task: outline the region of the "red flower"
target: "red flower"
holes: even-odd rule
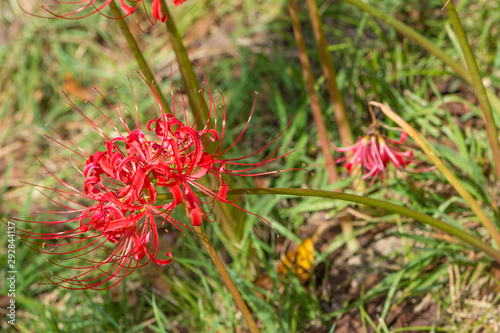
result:
[[[186,1],[188,0],[173,0],[174,3],[176,7],[181,5]]]
[[[65,5],[74,5],[76,8],[65,14],[58,14],[43,6],[41,8],[52,16],[44,18],[48,18],[81,19],[97,13],[103,14],[103,10],[110,4],[112,0],[75,0],[71,1],[53,0],[53,2]],[[167,19],[166,13],[162,12],[161,0],[152,0],[151,9],[151,14],[152,18],[151,23],[153,26],[158,20],[164,23]],[[120,0],[120,7],[123,13],[123,17],[132,15],[143,2],[143,0]],[[176,7],[182,4],[187,0],[172,0]]]
[[[351,172],[358,167],[364,171],[363,179],[371,179],[370,186],[378,177],[382,180],[388,176],[388,170],[389,164],[393,164],[395,168],[406,168],[407,164],[412,163],[413,152],[400,150],[397,146],[401,145],[406,141],[407,135],[405,132],[401,132],[400,140],[396,141],[386,138],[377,130],[372,130],[363,137],[359,137],[357,141],[354,145],[343,148],[332,147],[337,151],[345,153],[351,151],[353,156],[340,158],[337,162],[348,160],[344,166]]]
[[[172,189],[173,199],[171,203],[156,203],[156,189],[149,175],[156,167],[155,163],[163,153],[162,146],[145,139],[145,135],[139,128],[131,131],[125,122],[121,108],[119,113],[113,108],[128,133],[123,134],[108,120],[119,134],[117,138],[110,138],[73,104],[72,105],[104,138],[104,150],[89,154],[69,141],[67,145],[57,142],[85,159],[85,163],[78,163],[83,169],[83,191],[68,184],[48,171],[65,189],[61,190],[43,187],[38,187],[54,191],[60,200],[49,199],[64,211],[43,211],[50,214],[69,214],[78,216],[61,221],[32,222],[39,226],[27,231],[22,231],[21,237],[29,247],[39,246],[52,248],[50,252],[36,249],[43,253],[72,255],[59,262],[71,261],[71,265],[55,264],[61,267],[73,269],[80,271],[71,278],[55,275],[48,277],[53,283],[72,289],[104,289],[101,285],[113,278],[117,278],[109,287],[114,285],[137,268],[151,262],[166,266],[171,260],[172,254],[168,251],[166,259],[159,259],[159,237],[157,227],[167,220],[178,227],[184,225],[171,217],[171,212],[183,199]],[[113,245],[114,250],[110,251],[104,250],[105,260],[91,260],[90,252],[101,251],[106,243]],[[69,230],[45,232],[33,231],[42,228],[58,229],[61,224],[67,225]],[[92,203],[88,204],[81,203],[82,199]],[[85,264],[76,266],[76,260]],[[135,123],[140,127],[140,122]]]
[[[208,210],[202,208],[206,205],[213,205],[215,200],[230,204],[248,213],[255,215],[269,223],[267,220],[234,204],[234,202],[227,199],[228,186],[222,178],[222,173],[234,176],[258,176],[294,170],[305,170],[300,168],[263,172],[252,172],[257,168],[267,163],[280,159],[291,152],[276,157],[277,149],[264,161],[243,163],[239,161],[252,157],[266,149],[280,137],[284,131],[280,133],[269,143],[255,152],[246,156],[232,159],[222,158],[242,137],[250,122],[256,103],[256,97],[246,125],[234,143],[232,143],[228,149],[222,150],[222,142],[225,134],[226,118],[225,104],[221,108],[218,117],[209,85],[204,75],[207,90],[202,90],[202,95],[208,95],[208,103],[205,104],[208,110],[208,120],[202,130],[197,130],[190,123],[189,115],[185,105],[183,110],[187,123],[180,122],[176,117],[175,108],[172,115],[165,115],[161,118],[153,120],[148,123],[148,129],[152,130],[153,126],[158,138],[164,140],[168,139],[172,147],[171,160],[177,168],[164,168],[155,170],[158,180],[157,185],[173,188],[183,194],[183,198],[191,218],[192,225],[201,225],[203,219],[213,223],[212,209]],[[219,182],[218,190],[216,191],[207,188],[197,180],[208,175],[213,175]],[[195,194],[194,190],[198,190],[210,198],[207,202],[201,201]],[[218,143],[218,146],[211,153],[207,148],[209,143]],[[242,168],[238,170],[227,169],[231,166]],[[290,121],[285,129],[290,126]]]
[[[53,216],[69,215],[67,219],[52,219],[43,222],[29,221],[36,226],[28,231],[20,231],[20,236],[27,245],[44,253],[70,255],[54,265],[78,271],[70,278],[57,274],[48,277],[52,283],[73,289],[102,289],[111,287],[138,268],[152,261],[163,266],[171,261],[172,253],[166,253],[167,259],[160,257],[160,239],[157,227],[168,221],[182,231],[181,226],[187,227],[170,216],[173,210],[181,203],[185,203],[192,225],[201,225],[203,220],[214,222],[212,205],[216,200],[233,205],[245,211],[227,198],[228,187],[222,178],[222,174],[245,176],[261,175],[282,172],[287,170],[254,173],[254,169],[287,155],[276,156],[277,149],[264,161],[242,163],[242,159],[253,157],[270,146],[283,132],[268,144],[248,156],[231,159],[223,157],[241,138],[248,125],[248,121],[239,137],[226,150],[221,149],[225,132],[226,108],[221,108],[218,116],[208,83],[207,90],[201,90],[202,97],[208,96],[208,102],[202,101],[208,112],[208,119],[202,129],[195,129],[190,119],[184,102],[184,123],[176,118],[176,113],[166,114],[154,90],[150,85],[151,91],[158,101],[162,115],[146,123],[148,132],[143,132],[139,118],[139,109],[136,102],[137,119],[133,119],[134,129],[129,126],[119,100],[116,107],[106,100],[125,130],[120,130],[103,112],[98,110],[118,135],[110,137],[70,101],[71,106],[94,128],[103,139],[102,148],[92,153],[88,153],[54,130],[62,138],[62,142],[49,138],[78,155],[82,162],[70,159],[83,178],[79,186],[72,186],[45,169],[63,188],[59,189],[38,186],[38,188],[53,191],[57,199],[44,195],[55,205],[57,209],[43,212]],[[169,203],[157,200],[158,192],[171,194],[172,199]],[[208,187],[210,174],[217,181],[218,185]],[[203,193],[209,200],[203,201],[197,196],[196,191]],[[208,143],[218,143],[213,151],[208,149]],[[241,170],[229,170],[235,165]],[[104,252],[104,259],[96,259]],[[203,183],[199,182],[203,178],[208,180]],[[249,120],[255,107],[254,103]],[[111,283],[102,285],[112,279]]]
[[[161,20],[159,21],[164,22],[167,20],[167,14],[162,12],[161,6],[161,1],[159,0],[153,0],[151,12],[151,14],[153,18],[152,24],[155,24],[157,20]],[[177,2],[175,5],[178,6]]]

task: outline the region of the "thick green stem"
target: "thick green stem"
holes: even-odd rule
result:
[[[166,22],[166,26],[170,41],[175,54],[181,75],[188,98],[192,113],[196,114],[198,111],[198,116],[197,125],[199,129],[204,127],[208,118],[207,110],[202,102],[202,99],[198,92],[201,89],[193,69],[193,64],[189,59],[187,52],[177,28],[166,3],[165,0],[161,0],[162,6],[162,10],[167,14],[168,18]]]
[[[176,25],[165,1],[161,0],[162,9],[167,16],[166,27],[170,42],[174,51],[189,102],[191,111],[191,115],[198,117],[196,122],[197,128],[201,129],[205,127],[208,119],[208,111],[199,93],[200,87],[199,83],[193,69],[193,64],[189,59],[188,54]],[[215,208],[218,215],[221,219],[221,225],[223,230],[228,237],[235,242],[241,241],[241,236],[237,229],[237,223],[243,223],[245,216],[241,212],[236,210],[229,206],[216,204]],[[210,175],[211,182],[216,184],[216,178]],[[227,179],[228,184],[232,184],[232,179]],[[208,146],[209,152],[215,146]]]
[[[244,188],[242,189],[233,189],[228,191],[228,196],[237,196],[242,194],[253,195],[263,195],[267,194],[276,195],[287,195],[311,197],[318,197],[341,200],[365,205],[389,211],[412,218],[420,222],[431,226],[443,231],[476,248],[487,254],[500,264],[500,252],[483,242],[479,239],[471,235],[466,232],[434,218],[406,207],[396,205],[388,202],[366,197],[336,192],[310,189],[282,188]],[[171,194],[159,194],[157,197],[158,200],[165,200],[173,198]],[[195,194],[201,197],[207,195],[203,193],[199,192]]]
[[[298,16],[298,12],[294,0],[288,0],[289,6],[289,10],[292,21],[293,29],[299,51],[301,64],[306,85],[307,92],[309,96],[313,116],[321,145],[322,152],[324,156],[329,177],[330,183],[334,183],[338,177],[330,147],[326,128],[322,114],[318,98],[314,88],[314,80],[309,60],[307,54],[306,48],[303,35]]]
[[[131,33],[125,20],[121,17],[123,16],[113,0],[110,3],[110,7],[113,14],[117,19],[120,29],[128,44],[130,49],[133,54],[140,69],[143,74],[148,82],[153,85],[159,98],[162,105],[166,113],[170,113],[169,105],[166,100],[151,71],[134,37]]]
[[[380,108],[384,114],[390,118],[410,136],[417,143],[432,162],[466,202],[477,216],[495,241],[496,245],[500,247],[500,234],[493,223],[470,193],[465,188],[460,182],[435,153],[431,149],[417,131],[387,106],[377,102],[370,102],[369,104]]]
[[[403,35],[407,37],[415,42],[430,53],[434,55],[442,61],[454,71],[459,76],[465,81],[472,85],[472,79],[468,72],[465,68],[439,48],[430,40],[410,27],[394,18],[359,0],[343,0],[343,1],[351,4],[379,19],[385,23],[391,26]],[[487,94],[496,111],[500,116],[500,100],[492,90],[488,89]]]
[[[500,183],[500,143],[498,139],[498,132],[495,124],[491,107],[482,80],[474,55],[467,39],[466,35],[454,6],[453,1],[443,0],[450,18],[453,27],[460,45],[470,74],[471,80],[483,112],[483,116],[485,120],[485,124],[488,137],[493,156],[494,166],[497,175],[497,179]]]
[[[318,190],[300,189],[289,189],[269,188],[267,189],[240,189],[228,192],[228,195],[233,194],[237,195],[241,193],[254,194],[280,194],[297,195],[313,197],[321,197],[341,200],[358,203],[373,207],[379,208],[409,217],[418,221],[436,228],[456,237],[461,240],[483,251],[500,263],[500,252],[494,249],[480,240],[464,231],[436,219],[427,215],[408,208],[389,203],[385,201],[359,196],[348,194]]]
[[[242,314],[249,327],[250,331],[253,333],[260,332],[249,310],[234,283],[228,273],[223,263],[217,254],[210,241],[200,226],[194,226],[194,228],[203,243],[216,267],[217,268],[222,279],[226,285],[232,295],[235,302]]]

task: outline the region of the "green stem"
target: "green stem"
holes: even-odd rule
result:
[[[290,189],[269,188],[265,189],[240,189],[228,192],[228,195],[234,194],[237,195],[241,193],[252,194],[283,194],[336,199],[362,204],[373,207],[379,208],[409,217],[423,223],[434,227],[454,236],[463,241],[483,251],[499,262],[500,262],[500,252],[494,249],[480,240],[464,231],[436,219],[427,215],[405,207],[396,205],[388,202],[356,195],[327,191],[307,189]]]
[[[289,9],[295,37],[299,51],[301,64],[312,111],[325,161],[330,183],[334,183],[338,178],[337,172],[329,143],[327,132],[318,98],[314,88],[314,80],[309,60],[299,19],[296,5],[294,0],[289,0]],[[314,1],[308,1],[308,3],[315,36],[320,53],[323,70],[327,80],[330,97],[333,105],[339,132],[343,145],[348,146],[352,143],[352,134],[347,119],[344,105],[336,83],[336,74],[330,57],[327,50],[327,46],[316,5]],[[341,219],[341,226],[343,234],[348,241],[348,247],[352,252],[356,252],[359,248],[359,244],[356,238],[352,237],[353,231],[353,227],[348,216]],[[360,183],[356,181],[355,185],[357,188]]]
[[[488,137],[494,160],[494,168],[496,172],[498,181],[500,182],[500,143],[498,139],[498,133],[496,128],[490,103],[489,102],[475,58],[467,39],[466,35],[452,1],[443,0],[450,18],[454,30],[461,47],[471,78],[472,84],[474,88],[483,112],[483,116],[485,120],[485,124]]]
[[[196,124],[198,129],[202,129],[208,121],[208,110],[205,106],[199,93],[200,86],[193,69],[193,64],[189,59],[188,54],[174,20],[169,10],[165,0],[161,0],[162,9],[167,15],[166,27],[170,42],[174,51],[184,85],[188,98],[189,105],[193,116],[198,116]],[[221,225],[224,232],[232,241],[237,242],[241,241],[241,236],[234,221],[244,221],[245,217],[243,213],[234,209],[230,206],[224,205],[217,203],[215,209],[222,221]],[[211,183],[216,183],[217,179],[210,174]],[[209,151],[217,147],[210,145],[208,148]],[[232,184],[232,179],[228,179],[228,184]]]
[[[328,86],[329,96],[334,109],[334,113],[336,120],[338,129],[342,144],[345,147],[352,145],[353,141],[353,134],[348,120],[346,111],[342,96],[337,85],[337,75],[333,65],[332,58],[328,50],[328,46],[325,35],[322,22],[317,5],[316,0],[307,0],[311,22],[313,27],[314,34],[320,56],[322,67]],[[356,177],[360,170],[356,169],[353,173],[355,179],[353,182],[353,187],[357,193],[362,193],[365,188],[364,183],[361,177]],[[348,151],[345,156],[349,157],[352,156],[352,151]],[[346,223],[343,223],[343,228],[349,228]]]
[[[193,63],[190,61],[184,44],[166,3],[165,0],[161,0],[162,8],[167,15],[168,18],[166,22],[166,26],[170,41],[175,54],[181,75],[188,98],[192,113],[196,113],[198,110],[198,116],[197,125],[200,129],[204,127],[208,118],[207,110],[204,107],[201,97],[198,92],[201,89],[193,69]]]
[[[409,135],[421,148],[428,157],[459,194],[467,203],[480,220],[485,228],[487,229],[494,240],[497,246],[500,246],[500,234],[493,223],[485,213],[477,202],[454,175],[431,149],[417,131],[412,127],[398,115],[388,107],[378,102],[370,102],[369,105],[379,107],[385,115],[391,119]]]
[[[233,189],[228,191],[228,196],[237,196],[242,194],[253,195],[287,195],[311,197],[318,197],[341,200],[365,205],[389,211],[412,218],[422,223],[429,225],[456,237],[466,243],[473,246],[487,254],[500,264],[500,252],[473,236],[464,231],[450,225],[425,214],[416,211],[406,207],[396,205],[388,202],[362,196],[330,191],[307,189],[285,188],[244,188],[242,189]],[[158,200],[165,200],[173,198],[171,194],[159,194],[157,197]],[[196,195],[202,197],[207,195],[197,191]]]
[[[343,0],[343,1],[351,4],[379,19],[385,23],[393,27],[397,31],[415,42],[430,53],[437,57],[453,70],[457,75],[470,84],[472,84],[472,80],[467,70],[456,61],[450,57],[438,47],[430,40],[410,27],[394,18],[359,0]],[[500,115],[500,100],[492,90],[488,89],[487,94],[491,102],[494,106],[495,111]]]
[[[235,302],[242,314],[249,327],[250,331],[253,333],[260,332],[249,310],[234,283],[228,273],[223,263],[217,254],[215,250],[210,241],[200,226],[194,226],[194,228],[203,243],[216,267],[217,268],[222,279],[226,285],[232,295]]]
[[[341,139],[342,145],[346,147],[352,145],[353,141],[353,135],[348,121],[345,107],[342,96],[338,88],[336,80],[336,73],[328,48],[321,19],[317,8],[316,0],[307,0],[311,22],[313,27],[314,34],[320,56],[323,72],[327,82],[330,99],[332,103],[339,133]]]
[[[171,113],[168,104],[149,67],[133,35],[132,35],[128,26],[124,20],[120,11],[113,0],[110,3],[110,7],[113,14],[117,19],[120,29],[128,44],[130,49],[133,54],[140,69],[143,74],[148,82],[153,85],[159,98],[162,105],[166,113]]]
[[[293,29],[299,51],[301,64],[306,85],[307,92],[309,96],[313,116],[321,145],[322,152],[324,156],[330,183],[334,183],[338,177],[330,147],[326,128],[322,114],[318,98],[314,88],[314,80],[309,60],[307,54],[306,48],[303,35],[298,16],[298,12],[294,0],[288,0],[289,6],[289,10],[292,21]]]

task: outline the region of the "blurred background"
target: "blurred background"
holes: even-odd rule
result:
[[[238,242],[228,238],[217,222],[204,227],[264,332],[498,332],[500,269],[448,236],[398,215],[327,199],[274,196],[247,196],[239,202],[243,207],[268,219],[279,233],[279,238],[267,224],[247,214]],[[43,136],[54,136],[47,124],[81,147],[92,147],[97,134],[71,107],[63,92],[90,118],[106,129],[106,121],[87,99],[105,112],[112,112],[98,90],[112,102],[116,102],[115,86],[122,103],[133,109],[129,78],[134,90],[143,120],[158,114],[148,88],[135,72],[139,69],[115,21],[96,14],[83,20],[44,20],[24,13],[15,0],[0,2],[0,195],[2,217],[26,219],[30,213],[47,207],[47,198],[22,181],[49,186],[55,182],[41,167],[37,158],[52,172],[65,179],[76,177],[70,164],[64,160],[68,151]],[[294,113],[292,124],[278,142],[280,153],[305,148],[267,166],[269,170],[304,167],[315,175],[297,171],[252,179],[235,179],[235,187],[295,187],[350,191],[351,179],[339,164],[342,181],[329,185],[308,98],[286,1],[188,1],[180,7],[169,7],[191,59],[201,67],[212,90],[220,90],[226,102],[228,134],[224,141],[228,148],[245,126],[257,91],[257,107],[244,137],[228,157],[246,156],[269,142],[284,128]],[[443,63],[389,26],[346,2],[317,1],[339,85],[355,137],[361,136],[370,122],[366,104],[372,100],[387,103],[424,135],[478,200],[489,206],[499,190],[493,186],[486,134],[474,92]],[[14,328],[1,320],[2,329],[36,332],[246,332],[246,327],[202,244],[189,230],[183,237],[165,233],[162,239],[175,258],[168,266],[149,265],[124,279],[120,285],[105,291],[74,291],[37,283],[47,282],[41,267],[47,272],[58,269],[45,261],[47,257],[17,243],[17,324]],[[487,234],[448,183],[436,171],[424,173],[395,172],[386,184],[376,183],[364,191],[367,196],[403,204],[457,226],[461,226],[480,236]],[[486,84],[497,92],[500,66],[499,30],[500,5],[497,1],[461,1],[456,3]],[[366,2],[422,33],[459,63],[461,52],[440,1],[384,0]],[[143,10],[126,19],[165,95],[170,91],[170,80],[182,90],[179,69],[163,24],[158,24],[146,35],[149,24]],[[341,145],[306,6],[298,2],[301,23],[315,78],[315,83],[332,146]],[[360,250],[348,250],[339,219],[350,215]],[[4,269],[0,270],[0,312],[4,311],[8,301]],[[6,267],[7,240],[0,236],[0,267]],[[20,3],[28,12],[42,14],[37,1]],[[302,267],[299,260],[313,257],[313,265]],[[424,160],[415,143],[409,142],[416,155]],[[380,121],[394,126],[380,114]],[[195,71],[201,83],[203,74]]]

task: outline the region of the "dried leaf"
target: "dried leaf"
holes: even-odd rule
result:
[[[71,73],[65,71],[64,76],[64,80],[62,88],[67,94],[73,98],[77,98],[85,101],[91,99],[93,97],[89,90],[78,82]]]
[[[279,272],[286,274],[290,271],[291,272],[298,277],[302,284],[308,281],[311,275],[314,263],[314,246],[313,241],[309,238],[305,238],[302,243],[298,245],[296,250],[289,251],[286,255],[285,260],[284,258],[279,267]]]

